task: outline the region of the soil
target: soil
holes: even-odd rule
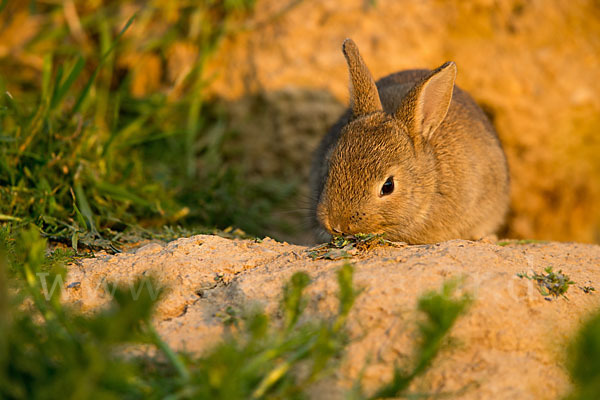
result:
[[[416,310],[416,301],[423,292],[440,288],[448,279],[459,279],[459,292],[469,292],[475,299],[468,312],[458,320],[451,333],[450,343],[436,359],[431,370],[413,385],[413,392],[450,393],[452,398],[465,399],[487,398],[500,399],[556,399],[568,392],[571,384],[565,367],[566,347],[582,322],[600,306],[600,293],[583,289],[588,286],[600,289],[600,245],[552,242],[523,244],[518,241],[493,243],[456,240],[433,245],[378,247],[356,254],[349,260],[355,267],[355,285],[362,290],[348,319],[347,328],[352,340],[335,375],[330,381],[315,387],[311,396],[318,399],[341,398],[362,371],[365,389],[373,389],[391,378],[394,363],[409,362],[416,337],[416,324],[420,317]],[[169,290],[160,302],[154,323],[162,337],[175,349],[200,353],[222,339],[224,311],[230,306],[242,310],[259,303],[276,318],[282,287],[294,272],[302,270],[310,275],[308,315],[321,317],[335,314],[337,306],[336,272],[345,260],[312,260],[309,247],[287,244],[267,238],[261,241],[230,239],[205,234],[165,243],[152,243],[138,249],[115,255],[99,254],[69,267],[63,299],[85,311],[97,310],[108,302],[110,297],[103,288],[106,282],[131,283],[138,275],[153,276]],[[541,273],[548,266],[569,276],[574,282],[564,297],[542,296],[535,281],[517,277],[519,273]]]

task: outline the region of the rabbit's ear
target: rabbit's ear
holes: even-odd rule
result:
[[[454,62],[446,62],[413,88],[405,97],[396,113],[396,117],[404,122],[407,127],[417,133],[421,133],[425,140],[429,140],[446,116],[452,97],[457,68]]]
[[[347,61],[350,77],[350,92],[352,112],[354,116],[358,116],[363,115],[377,111],[383,111],[376,85],[372,76],[362,58],[355,43],[350,39],[346,39],[343,44],[343,52]]]

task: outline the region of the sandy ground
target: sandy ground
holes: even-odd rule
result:
[[[455,240],[434,245],[381,247],[354,256],[355,285],[363,289],[349,317],[348,328],[352,342],[332,383],[314,389],[314,398],[340,398],[366,364],[364,382],[366,388],[373,388],[390,378],[394,363],[410,360],[419,316],[415,310],[418,296],[431,289],[439,289],[446,279],[462,278],[459,290],[471,293],[475,299],[467,314],[458,321],[451,333],[453,343],[440,354],[433,367],[412,389],[429,393],[453,393],[450,398],[473,399],[556,399],[570,389],[570,383],[565,368],[565,346],[585,318],[600,306],[600,246],[569,243],[510,244],[503,246],[490,243]],[[257,303],[276,315],[283,285],[295,271],[306,271],[313,280],[306,293],[311,298],[307,311],[309,315],[327,316],[336,313],[336,272],[344,261],[312,260],[306,247],[277,242],[268,238],[260,242],[200,235],[163,244],[153,243],[133,251],[115,255],[101,255],[70,266],[63,297],[83,310],[95,310],[110,300],[103,287],[108,282],[130,283],[139,274],[152,275],[170,289],[159,305],[155,323],[160,334],[176,349],[200,352],[220,339],[223,332],[221,315],[228,306],[244,308]],[[568,298],[547,299],[539,293],[535,282],[517,277],[518,272],[541,272],[548,266],[561,270],[576,282],[567,293]],[[594,286],[598,291],[586,293],[583,286]]]

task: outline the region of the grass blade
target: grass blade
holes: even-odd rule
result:
[[[88,229],[94,234],[98,234],[94,223],[92,211],[84,191],[80,183],[75,181],[74,188],[78,204],[82,214],[85,218]]]
[[[53,110],[60,102],[64,97],[82,71],[85,64],[84,58],[80,55],[77,60],[71,71],[63,83],[56,89],[51,101],[50,105],[50,109]]]
[[[100,70],[107,58],[110,54],[115,48],[119,40],[133,22],[137,15],[138,14],[134,14],[127,22],[124,27],[116,37],[112,44],[109,48],[103,55],[98,65],[91,76],[81,92],[71,112],[71,116],[77,113],[81,107],[89,92],[93,83],[98,75]]]
[[[126,190],[124,187],[111,184],[107,182],[96,182],[95,184],[96,188],[103,192],[110,194],[112,198],[129,201],[137,205],[152,208],[152,203]]]
[[[14,221],[18,222],[22,221],[22,219],[17,217],[12,216],[3,214],[0,214],[0,221]]]
[[[41,99],[46,99],[50,96],[48,94],[51,86],[51,82],[52,68],[53,63],[52,54],[46,54],[44,57],[42,71],[42,84]]]

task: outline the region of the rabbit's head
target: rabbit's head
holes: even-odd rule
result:
[[[333,235],[363,233],[385,233],[389,238],[402,237],[426,215],[430,203],[429,199],[436,191],[435,160],[428,142],[444,119],[451,101],[456,71],[455,63],[447,63],[431,73],[404,96],[397,110],[391,115],[383,111],[377,87],[354,42],[348,38],[344,43],[343,50],[349,67],[352,117],[349,122],[342,130],[337,144],[328,156],[328,172],[317,208],[317,217],[322,226]]]

